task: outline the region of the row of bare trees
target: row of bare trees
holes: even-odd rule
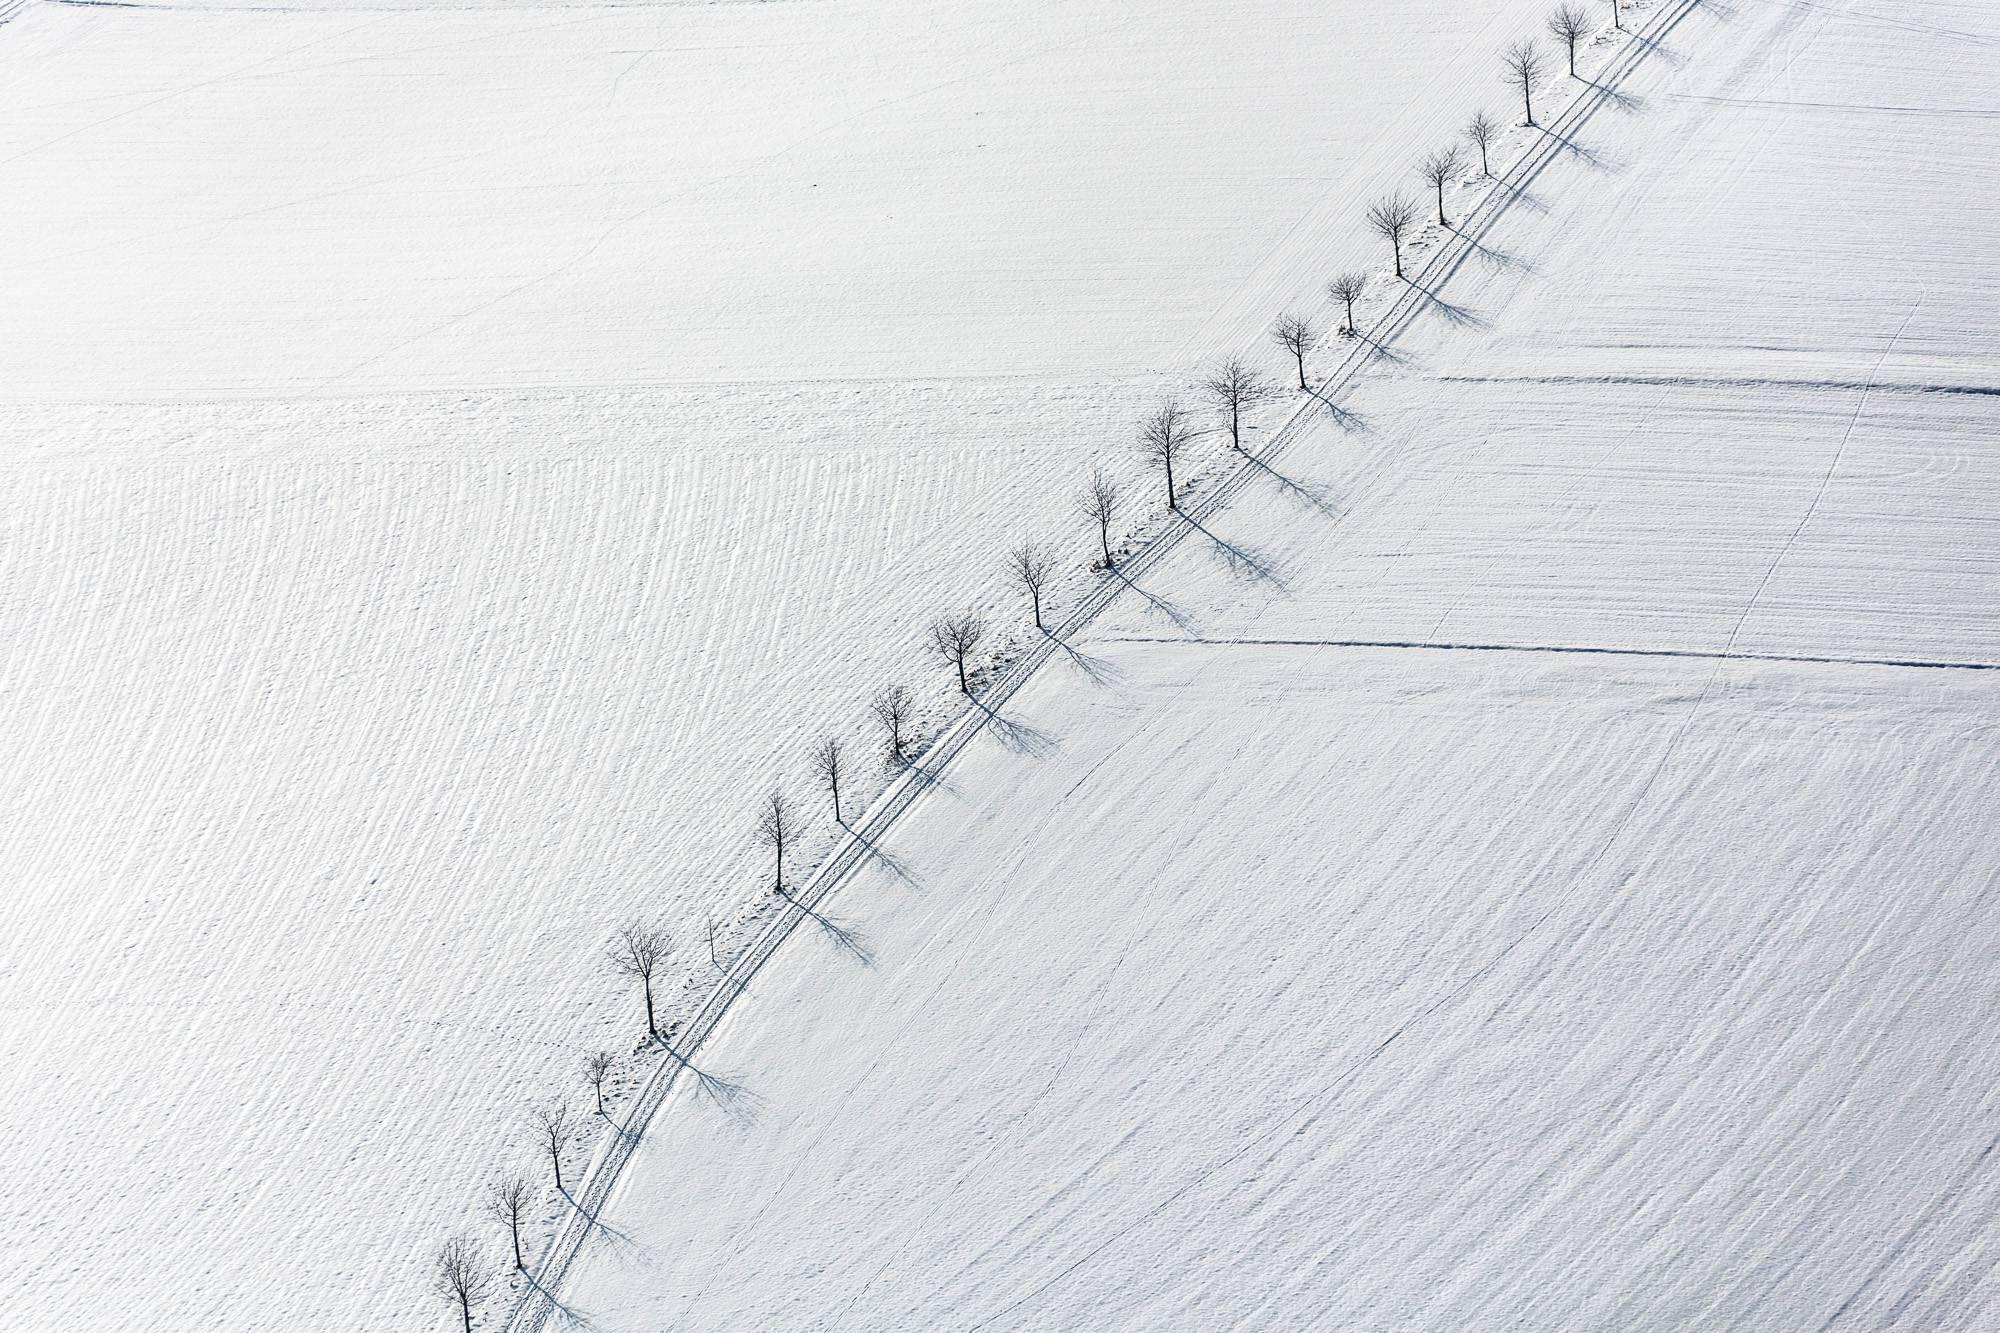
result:
[[[1230,449],[1242,452],[1246,415],[1286,390],[1238,356],[1218,363],[1193,386],[1194,396],[1217,414],[1211,428],[1177,398],[1164,402],[1144,419],[1138,431],[1138,452],[1162,474],[1167,511],[1178,512],[1186,453],[1206,430],[1226,432]],[[663,930],[635,919],[618,928],[605,951],[606,966],[637,989],[649,1043],[666,1040],[659,1021],[658,994],[672,951]],[[490,1291],[498,1274],[482,1263],[472,1240],[459,1234],[433,1253],[433,1290],[454,1307],[466,1333],[472,1333],[474,1308]],[[961,695],[972,695],[978,654],[994,635],[988,619],[971,609],[939,616],[928,625],[927,648],[948,667]],[[804,819],[786,792],[777,787],[762,800],[753,828],[754,842],[770,854],[773,891],[787,897],[786,864],[805,832]],[[1035,631],[1047,635],[1046,600],[1059,571],[1058,557],[1048,545],[1024,542],[1007,553],[1005,575],[1024,598]],[[892,768],[908,764],[918,722],[917,700],[906,686],[894,683],[874,695],[867,708],[882,734],[883,760]],[[505,1232],[515,1269],[526,1269],[521,1233],[537,1195],[529,1176],[514,1171],[490,1185],[482,1203],[482,1214]],[[565,1099],[531,1108],[526,1125],[535,1150],[546,1157],[555,1191],[566,1193],[562,1155],[587,1122]],[[810,751],[812,775],[827,796],[835,826],[847,828],[846,800],[860,774],[843,740],[828,735]],[[1124,494],[1103,469],[1093,469],[1078,499],[1078,512],[1097,532],[1100,569],[1117,568],[1109,534],[1123,511]],[[1405,280],[1404,249],[1424,212],[1416,200],[1397,193],[1373,202],[1366,211],[1367,226],[1390,245],[1394,276]],[[1526,126],[1535,126],[1533,93],[1549,71],[1544,52],[1532,39],[1510,45],[1501,56],[1505,81],[1520,91]],[[1287,312],[1272,326],[1271,339],[1287,355],[1300,392],[1309,392],[1308,359],[1325,337],[1311,319]],[[1464,149],[1455,143],[1423,156],[1417,172],[1434,195],[1438,226],[1449,228],[1445,188],[1469,169]],[[1575,76],[1575,47],[1592,31],[1588,14],[1576,3],[1562,3],[1549,15],[1545,26],[1566,53],[1569,74]],[[1368,275],[1357,271],[1337,275],[1325,289],[1342,311],[1337,336],[1356,337],[1355,308],[1368,289]],[[597,1117],[608,1118],[605,1094],[618,1063],[610,1051],[587,1052],[581,1071]],[[1464,141],[1476,152],[1480,176],[1491,177],[1490,152],[1502,132],[1502,125],[1482,109],[1463,128]],[[714,923],[709,924],[708,959],[718,974],[727,971],[716,951]],[[1619,0],[1610,0],[1614,28],[1623,29]]]

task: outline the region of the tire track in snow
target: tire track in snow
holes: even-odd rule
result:
[[[1819,486],[1805,512],[1763,576],[1741,614],[1724,646],[1724,653],[1732,651],[1744,627],[1778,569],[1794,548],[1799,538],[1816,513],[1838,470],[1854,431],[1866,408],[1869,397],[1882,370],[1927,295],[1927,288],[1922,290],[1884,350],[1868,380],[1862,388],[1859,400]]]

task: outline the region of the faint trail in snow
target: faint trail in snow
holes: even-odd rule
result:
[[[1929,383],[1882,383],[1875,379],[1861,380],[1812,379],[1801,380],[1743,376],[1726,377],[1560,374],[1534,375],[1494,375],[1443,374],[1433,377],[1441,383],[1496,383],[1592,386],[1658,386],[1666,388],[1778,390],[1922,394],[1927,395],[2000,396],[2000,385]]]
[[[1178,645],[1366,648],[1458,652],[1489,652],[1612,656],[1623,657],[1870,666],[1933,670],[2000,671],[2000,663],[1931,659],[1759,653],[1681,649],[1644,649],[1613,646],[1431,641],[1419,640],[1233,638],[1142,636],[1108,636],[1106,641]]]
[[[1862,388],[1859,400],[1819,486],[1804,514],[1766,571],[1743,610],[1724,645],[1725,656],[1733,650],[1741,632],[1772,579],[1817,511],[1837,472],[1853,433],[1866,407],[1876,380],[1927,295],[1927,287],[1921,292],[1881,355],[1868,381]]]

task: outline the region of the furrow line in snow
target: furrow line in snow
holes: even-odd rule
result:
[[[1094,621],[1138,577],[1158,566],[1207,517],[1221,510],[1261,470],[1247,461],[1183,511],[1084,599],[1064,621],[996,678],[883,793],[867,813],[766,926],[741,949],[702,1006],[674,1035],[667,1058],[654,1068],[621,1125],[594,1157],[570,1214],[551,1240],[504,1325],[514,1333],[541,1333],[551,1312],[562,1310],[556,1294],[652,1118],[700,1049],[759,971],[822,900],[876,852],[876,841],[912,805],[1040,667],[1068,649],[1067,641]],[[1479,249],[1478,241],[1504,214],[1515,197],[1573,143],[1568,135],[1592,120],[1617,87],[1702,0],[1672,0],[1627,39],[1597,79],[1580,92],[1542,129],[1542,137],[1496,180],[1443,246],[1415,271],[1400,295],[1252,458],[1261,462],[1277,458],[1298,440],[1321,409],[1338,414],[1331,397],[1345,389],[1382,348],[1430,306],[1444,304],[1435,292]]]
[[[1933,670],[2000,671],[2000,662],[1768,653],[1686,649],[1648,649],[1614,646],[1360,639],[1274,638],[1232,638],[1128,635],[1111,637],[1105,641],[1198,646],[1289,647],[1323,647],[1463,652],[1490,652],[1614,656],[1621,657],[1868,666]]]

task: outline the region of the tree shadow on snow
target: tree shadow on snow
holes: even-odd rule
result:
[[[864,966],[873,969],[875,965],[875,956],[870,941],[864,931],[839,919],[824,914],[784,892],[783,898],[813,923],[830,942]]]
[[[861,849],[864,857],[877,863],[911,888],[921,890],[926,887],[915,874],[904,859],[889,851],[871,838],[859,827],[843,826]]]
[[[1541,132],[1592,169],[1605,174],[1612,174],[1617,170],[1601,154],[1546,126],[1541,126]]]
[[[1083,653],[1051,632],[1044,630],[1044,634],[1065,656],[1071,665],[1095,686],[1103,687],[1117,684],[1125,678],[1123,672],[1108,660]]]
[[[1150,610],[1162,616],[1184,635],[1192,637],[1198,633],[1199,627],[1191,614],[1178,604],[1140,587],[1120,569],[1114,566],[1109,572],[1145,602]]]
[[[1644,111],[1648,104],[1643,98],[1619,89],[1614,85],[1585,80],[1588,86],[1595,90],[1600,99],[1622,112],[1634,114]]]
[[[1263,460],[1253,457],[1248,461],[1273,480],[1284,494],[1304,507],[1332,519],[1340,518],[1342,512],[1333,499],[1333,488],[1324,484],[1300,482],[1282,473]]]
[[[1333,401],[1316,388],[1307,393],[1321,404],[1336,424],[1345,432],[1359,434],[1369,433],[1369,427],[1365,417]],[[1362,341],[1377,349],[1377,355],[1389,356],[1396,364],[1403,364],[1407,360],[1399,354],[1391,353],[1381,345],[1363,337]],[[1249,460],[1271,472],[1269,466],[1253,456]]]
[[[1453,326],[1481,329],[1490,328],[1490,320],[1467,307],[1457,305],[1445,300],[1432,289],[1424,287],[1412,280],[1409,285],[1426,299],[1427,307]]]
[[[1289,591],[1287,583],[1272,562],[1260,552],[1246,546],[1226,541],[1184,512],[1182,519],[1209,540],[1212,550],[1222,561],[1232,574],[1249,581],[1267,584],[1281,593]]]
[[[1473,252],[1487,268],[1512,270],[1535,274],[1539,271],[1532,263],[1517,255],[1486,244],[1470,233],[1465,233],[1464,238]]]
[[[1007,750],[1033,758],[1044,758],[1059,748],[1059,741],[1051,734],[1033,726],[1005,718],[982,701],[975,697],[973,704],[985,716],[985,725]]]
[[[900,765],[901,769],[909,773],[914,783],[928,791],[936,791],[949,796],[957,796],[957,789],[943,776],[941,771],[927,767],[917,759],[906,759]]]
[[[703,1070],[665,1041],[660,1042],[668,1057],[693,1079],[696,1099],[714,1105],[733,1121],[746,1126],[755,1123],[761,1113],[763,1098],[737,1079]],[[629,1134],[636,1143],[637,1131],[621,1127],[621,1131]]]
[[[562,1301],[553,1290],[539,1282],[533,1274],[523,1271],[521,1275],[532,1294],[531,1299],[539,1299],[547,1305],[552,1322],[559,1328],[577,1330],[581,1333],[601,1333],[604,1327],[579,1309]],[[593,1228],[597,1225],[593,1218]]]

